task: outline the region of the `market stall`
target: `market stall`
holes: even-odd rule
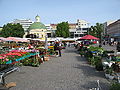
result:
[[[13,42],[6,42],[6,41],[1,43],[0,46],[3,52],[0,53],[0,83],[4,84],[5,83],[4,78],[4,76],[8,75],[7,74],[12,72],[16,70],[19,70],[18,66],[24,65],[25,66],[30,66],[37,67],[42,63],[45,61],[48,61],[49,59],[49,57],[48,57],[50,53],[47,53],[45,52],[49,50],[46,50],[44,46],[45,46],[45,42],[30,40],[30,42],[22,43],[24,42],[17,42],[19,41],[23,41],[23,39],[16,40],[12,38],[8,38],[5,40],[9,40],[8,39],[12,41],[15,41]],[[6,48],[5,47],[9,49],[7,50],[6,50],[2,48]]]

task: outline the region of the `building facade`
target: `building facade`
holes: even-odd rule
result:
[[[119,38],[120,41],[120,19],[116,21],[115,22],[110,24],[110,25],[107,26],[107,34],[111,36],[112,37],[116,38],[117,40]]]
[[[47,30],[47,34],[48,38],[51,37],[55,37],[55,31],[52,27],[51,24],[45,24]]]
[[[1,36],[2,27],[0,27],[0,34]]]
[[[111,23],[115,22],[115,20],[111,20],[109,21],[108,21],[104,23],[103,22],[103,27],[104,31],[103,29],[103,35],[107,35],[107,29],[108,25],[113,24]]]
[[[110,25],[107,26],[107,34],[110,35],[116,34],[120,33],[120,19],[116,21],[115,22],[110,24]]]
[[[76,24],[76,28],[71,30],[70,31],[72,37],[75,38],[84,37],[82,36],[86,35],[89,27],[89,23],[88,22],[84,20],[80,20],[78,19]],[[73,31],[74,31],[74,32],[73,33]],[[73,37],[73,35],[74,35],[74,36]]]
[[[38,36],[36,37],[42,40],[45,40],[45,38],[48,32],[47,33],[47,29],[46,26],[42,23],[40,21],[40,17],[37,15],[35,18],[35,22],[33,24],[32,23],[28,29],[29,33],[30,34]]]
[[[86,35],[87,32],[89,27],[89,23],[88,22],[84,20],[80,20],[78,19],[76,23],[69,23],[69,27],[70,35],[71,38],[78,38],[83,36]],[[55,31],[57,30],[57,24],[51,24],[49,25],[53,28],[51,29]]]
[[[0,27],[0,31],[2,31],[2,27]]]

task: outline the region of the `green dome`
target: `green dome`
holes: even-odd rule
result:
[[[46,29],[46,26],[43,24],[39,22],[34,22],[29,28],[29,30],[36,29]]]

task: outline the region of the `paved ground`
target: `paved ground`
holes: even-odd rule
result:
[[[112,46],[111,46],[107,44],[108,45],[102,45],[102,49],[103,48],[106,50],[112,50],[116,52],[116,45]],[[96,44],[96,45],[93,46],[100,46]]]
[[[108,90],[108,85],[109,87],[108,81],[106,80],[103,72],[97,72],[94,68],[87,64],[86,60],[82,57],[79,56],[79,55],[74,48],[70,47],[72,48],[68,48],[62,52],[62,57],[56,57],[50,59],[52,60],[45,62],[46,63],[40,65],[40,67],[23,67],[19,68],[22,70],[20,72],[16,72],[9,74],[6,78],[6,82],[16,82],[17,84],[17,86],[15,87],[13,87],[9,90],[89,90],[89,88],[91,88],[96,87],[97,83],[96,84],[96,80],[100,80],[100,84],[102,88],[102,90]]]
[[[114,45],[115,46],[103,45],[102,47],[107,50],[111,50],[116,51],[116,46]]]

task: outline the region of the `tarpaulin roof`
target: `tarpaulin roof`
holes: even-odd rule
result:
[[[97,38],[91,35],[86,35],[82,37],[79,39],[84,39],[91,40],[92,39],[99,40],[99,38]]]
[[[8,38],[0,37],[0,40],[5,41],[14,41]]]
[[[23,38],[15,37],[9,37],[6,39],[14,40],[12,41],[19,42],[27,42],[29,41]]]

